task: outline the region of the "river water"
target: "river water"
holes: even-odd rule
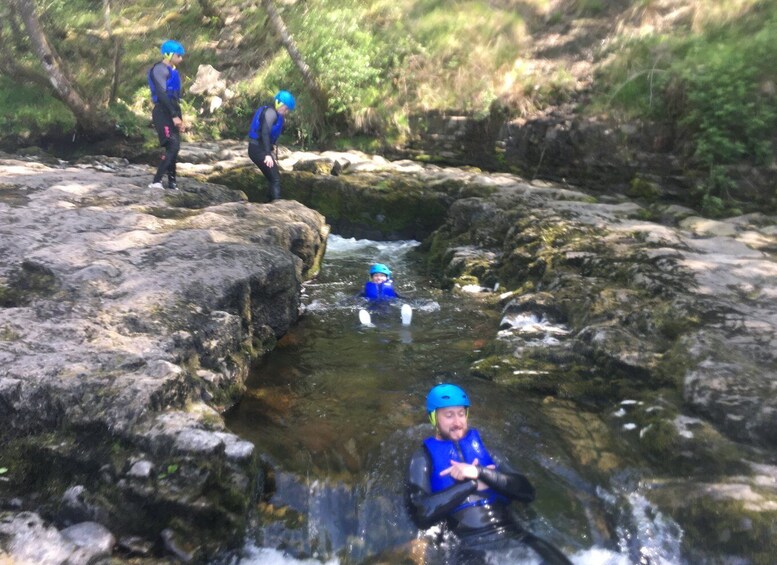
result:
[[[538,398],[526,397],[497,384],[471,376],[471,367],[497,339],[501,321],[498,309],[484,302],[485,293],[445,291],[435,288],[421,268],[415,242],[380,242],[331,237],[320,275],[304,288],[305,314],[252,373],[242,402],[226,416],[230,430],[255,443],[268,469],[268,492],[259,505],[243,554],[233,563],[254,564],[399,562],[409,556],[411,543],[424,536],[415,529],[405,509],[403,481],[409,457],[431,431],[423,409],[426,392],[437,382],[452,382],[463,386],[473,400],[469,422],[536,485],[537,501],[517,510],[527,529],[563,549],[576,564],[680,564],[682,531],[647,502],[637,471],[622,468],[608,477],[584,477],[576,471],[554,429],[542,416]],[[373,262],[386,263],[393,269],[396,289],[415,310],[410,326],[401,325],[399,304],[372,313],[373,328],[360,325],[358,311],[364,305],[358,295]],[[509,320],[510,326],[525,323],[543,328],[550,343],[565,330],[549,326],[542,320]],[[493,563],[536,563],[530,553],[493,555]]]

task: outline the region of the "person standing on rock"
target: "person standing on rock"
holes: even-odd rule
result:
[[[269,188],[269,202],[279,199],[281,190],[280,181],[280,175],[277,163],[277,156],[273,156],[273,147],[284,130],[284,117],[296,107],[295,97],[289,92],[282,89],[276,94],[273,105],[260,106],[256,111],[253,117],[248,135],[249,136],[248,153],[250,158],[259,168],[267,180]]]
[[[180,136],[185,130],[180,104],[181,90],[181,82],[177,67],[181,62],[185,53],[183,45],[175,40],[167,40],[162,45],[160,50],[164,58],[149,69],[147,76],[154,106],[152,114],[152,120],[159,137],[160,146],[165,150],[149,188],[160,189],[164,188],[162,181],[163,176],[167,174],[168,184],[167,189],[177,190],[176,173],[176,164],[178,153],[180,149]]]
[[[434,436],[427,438],[411,458],[407,480],[408,497],[414,519],[419,528],[425,529],[443,521],[462,543],[455,558],[459,564],[486,564],[487,552],[503,550],[522,544],[531,547],[548,565],[571,565],[570,561],[555,547],[523,529],[508,508],[512,500],[528,503],[534,500],[535,490],[527,478],[513,469],[502,457],[486,448],[477,430],[468,426],[470,401],[464,390],[454,384],[439,384],[432,388],[426,397],[426,410],[434,429]]]

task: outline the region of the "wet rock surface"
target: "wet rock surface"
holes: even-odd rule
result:
[[[771,389],[776,376],[777,310],[774,303],[777,241],[773,233],[777,218],[755,215],[718,222],[689,218],[671,226],[643,219],[651,212],[631,202],[607,203],[593,200],[584,194],[517,183],[490,198],[462,200],[453,205],[449,222],[435,237],[449,237],[456,245],[477,243],[495,255],[481,278],[491,276],[524,288],[519,300],[526,302],[531,295],[525,291],[550,293],[552,310],[560,312],[571,327],[577,354],[626,379],[678,383],[688,405],[709,417],[734,438],[750,443],[773,446],[777,424]],[[450,275],[458,275],[459,266],[453,259],[447,266]],[[550,309],[547,296],[541,312]]]
[[[682,527],[689,545],[709,547],[714,555],[738,555],[759,563],[776,550],[767,523],[774,523],[777,488],[747,464],[757,460],[766,469],[774,449],[777,425],[774,385],[777,380],[777,246],[775,217],[756,214],[715,221],[697,217],[680,207],[640,205],[622,198],[598,198],[583,192],[541,183],[532,184],[516,179],[488,197],[457,200],[450,208],[447,221],[426,243],[431,268],[442,272],[455,289],[479,288],[504,308],[499,339],[503,344],[472,365],[473,373],[519,391],[546,396],[542,407],[581,468],[602,476],[624,467],[632,456],[651,468],[656,485],[649,496]],[[704,536],[709,527],[716,531],[714,543]],[[691,561],[710,558],[692,554]]]
[[[323,218],[290,200],[262,206],[236,200],[240,192],[200,181],[208,178],[262,197],[266,181],[248,161],[241,141],[190,145],[182,152],[183,194],[148,191],[146,172],[118,160],[94,158],[77,169],[88,181],[71,181],[65,165],[2,161],[4,167],[30,167],[29,180],[19,183],[17,169],[2,169],[0,203],[11,214],[1,230],[6,244],[2,276],[0,404],[9,442],[0,465],[24,450],[26,481],[56,490],[56,503],[33,502],[14,491],[1,500],[16,513],[33,507],[62,528],[85,521],[108,524],[122,551],[136,556],[158,551],[196,559],[203,542],[185,534],[216,519],[225,525],[215,535],[240,532],[246,493],[261,487],[252,446],[225,431],[218,412],[238,397],[250,354],[268,349],[296,317],[298,284],[320,253]],[[777,219],[760,213],[712,222],[679,205],[649,204],[516,177],[345,153],[281,152],[284,194],[323,212],[340,234],[379,238],[424,237],[430,267],[450,286],[504,309],[500,327],[494,330],[501,345],[472,365],[473,374],[496,381],[519,395],[523,389],[544,398],[543,411],[558,428],[577,464],[605,477],[623,467],[635,453],[672,479],[657,482],[654,499],[671,513],[690,536],[704,536],[701,527],[723,500],[731,523],[751,524],[734,532],[720,525],[720,552],[759,557],[742,544],[772,548],[767,533],[777,495],[765,475],[761,449],[773,450],[777,433],[773,389],[777,332]],[[162,519],[149,520],[141,536],[129,517],[144,513],[187,516],[193,527],[173,529]],[[36,205],[43,194],[47,213],[34,217],[45,229],[28,235],[21,210]],[[670,497],[679,476],[693,486],[694,497]],[[35,466],[44,463],[67,471],[59,483]],[[110,215],[99,208],[117,197],[122,210]],[[76,227],[63,233],[57,219],[66,214]],[[744,506],[728,495],[748,491],[751,503]],[[104,185],[97,171],[110,171],[111,186]],[[70,355],[71,343],[84,348]],[[8,465],[11,480],[19,471]]]
[[[84,563],[107,551],[108,535],[161,544],[160,533],[168,527],[184,540],[181,550],[199,557],[238,542],[248,507],[261,479],[253,446],[226,431],[220,413],[238,399],[252,359],[268,351],[298,317],[300,284],[315,270],[322,255],[328,230],[321,215],[290,200],[264,206],[248,203],[240,192],[183,178],[177,191],[148,189],[149,171],[120,159],[95,157],[73,165],[3,157],[0,161],[0,254],[0,424],[2,428],[0,507],[16,509],[4,521],[15,532],[1,538],[0,547],[18,560],[48,546],[22,540],[58,538],[50,543],[65,555],[81,551]],[[81,522],[99,522],[109,533],[97,536],[94,528],[72,530]],[[35,563],[62,562],[69,558],[43,555]],[[39,516],[26,521],[20,510],[35,510]]]

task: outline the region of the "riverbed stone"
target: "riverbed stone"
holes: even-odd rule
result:
[[[100,524],[95,522],[82,522],[59,531],[63,537],[77,546],[78,559],[71,557],[71,561],[89,563],[101,558],[109,557],[116,540],[109,530]]]
[[[9,563],[33,563],[41,565],[60,565],[68,562],[78,548],[74,543],[67,539],[53,526],[45,522],[38,514],[31,512],[0,512],[0,558],[7,559]]]

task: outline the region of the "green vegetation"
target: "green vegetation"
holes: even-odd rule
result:
[[[730,166],[739,164],[764,165],[774,158],[770,141],[777,122],[775,87],[777,75],[773,62],[777,54],[777,4],[760,1],[722,2],[704,0],[694,2],[690,34],[681,28],[670,30],[671,34],[652,33],[633,39],[625,38],[613,46],[623,50],[599,74],[597,84],[599,96],[591,110],[614,112],[625,117],[657,120],[675,124],[681,151],[691,164],[705,171],[698,195],[703,210],[712,216],[734,211],[737,205],[736,185]]]
[[[10,78],[0,75],[0,130],[5,138],[35,138],[45,133],[72,130],[75,125],[74,117],[63,103],[51,96],[40,96],[40,89],[19,84]]]
[[[189,94],[185,109],[192,122],[194,135],[205,137],[243,136],[254,109],[281,87],[300,93],[300,109],[292,120],[298,142],[309,142],[333,134],[332,128],[352,136],[384,135],[399,141],[408,129],[408,115],[419,110],[452,108],[485,114],[495,99],[525,80],[527,92],[534,83],[519,64],[519,53],[526,43],[527,31],[517,2],[507,2],[499,9],[481,1],[457,1],[453,11],[449,2],[438,0],[322,0],[276,4],[302,54],[329,97],[327,122],[330,129],[311,132],[311,106],[298,71],[269,26],[265,12],[258,4],[241,11],[228,32],[245,38],[233,56],[219,58],[217,47],[222,30],[219,20],[203,16],[197,3],[178,0],[161,9],[159,3],[142,0],[128,4],[113,4],[111,31],[121,42],[123,52],[118,95],[110,110],[122,134],[153,138],[147,125],[150,108],[144,72],[158,57],[158,45],[166,38],[175,37],[186,43],[187,55],[182,68],[185,90],[192,84],[198,65],[207,64],[227,70],[228,80],[237,95],[211,116],[197,116],[200,100]],[[113,44],[104,27],[102,12],[89,0],[48,1],[42,16],[47,32],[85,96],[99,106],[107,106],[113,74]],[[14,127],[30,129],[33,124],[62,124],[61,130],[72,130],[74,122],[67,109],[39,85],[30,87],[29,93],[15,92],[13,80],[0,83],[0,108],[3,116],[14,115]],[[20,61],[28,68],[41,69],[26,43],[18,49]],[[28,114],[11,111],[25,98],[51,109],[24,108]],[[231,2],[215,1],[217,9],[230,10]],[[39,128],[26,137],[34,139]]]

